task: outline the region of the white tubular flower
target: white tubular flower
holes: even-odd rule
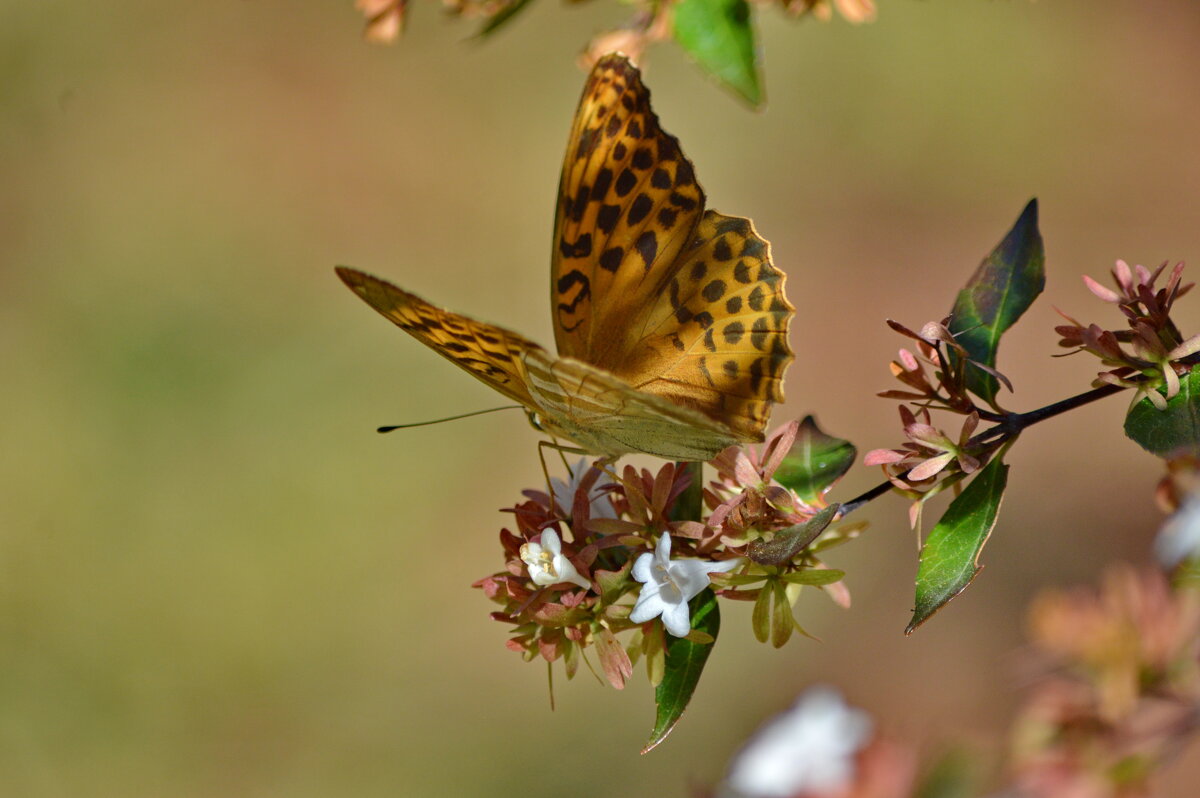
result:
[[[741,558],[717,562],[700,560],[669,560],[671,545],[669,533],[664,532],[660,537],[654,553],[643,553],[636,560],[631,573],[635,580],[644,583],[630,616],[632,623],[643,623],[661,615],[665,629],[676,637],[685,637],[690,631],[690,615],[688,602],[710,585],[709,572],[728,572],[741,565]]]
[[[553,495],[553,503],[570,517],[578,488],[591,468],[584,458],[580,458],[574,466],[568,466],[569,480],[565,481],[557,477],[551,477],[550,481]],[[607,498],[607,492],[593,485],[588,494],[591,518],[617,518],[617,514],[611,503]]]
[[[527,567],[532,581],[539,586],[547,586],[564,582],[569,582],[590,590],[591,584],[580,575],[568,558],[562,554],[560,539],[554,529],[545,529],[541,535],[541,542],[527,542],[520,547],[520,557]]]
[[[1200,494],[1193,493],[1184,500],[1181,506],[1163,525],[1156,539],[1154,548],[1160,563],[1167,568],[1172,568],[1187,559],[1200,558]]]
[[[799,794],[824,793],[840,790],[851,783],[855,774],[855,756],[868,742],[872,729],[872,721],[867,713],[847,706],[838,692],[831,687],[819,686],[808,689],[791,709],[777,716],[760,729],[733,761],[725,785],[729,789],[724,793],[751,798],[785,798]]]

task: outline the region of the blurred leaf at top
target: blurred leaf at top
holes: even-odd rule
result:
[[[970,359],[994,368],[1001,335],[1018,320],[1044,288],[1044,246],[1038,227],[1038,201],[1034,199],[1029,202],[1012,228],[1002,241],[980,265],[968,283],[960,292],[952,309],[949,329],[968,353]],[[969,390],[994,406],[998,385],[997,379],[985,371],[967,366],[966,383]]]
[[[809,415],[801,422],[795,442],[775,473],[775,479],[786,487],[794,491],[807,503],[817,499],[848,471],[856,459],[856,447],[848,441],[828,435],[817,426],[813,417]]]
[[[530,4],[532,0],[512,0],[500,6],[499,10],[483,24],[477,34],[478,38],[486,38],[510,21]]]
[[[661,3],[656,0],[624,0],[635,9],[633,17],[624,24],[594,36],[585,49],[584,62],[591,63],[607,52],[619,50],[635,58],[651,43],[673,37],[703,69],[755,108],[763,103],[759,59],[751,17],[751,7],[747,0],[677,0],[673,3]],[[375,43],[391,43],[404,32],[409,0],[353,0],[366,19],[364,38]],[[485,19],[475,38],[488,38],[528,6],[532,0],[455,0],[444,7],[451,15]],[[778,0],[790,16],[810,16],[823,21],[831,19],[835,7],[842,17],[853,24],[873,21],[876,15],[875,0],[850,0],[834,4],[827,0]]]
[[[1180,390],[1175,396],[1169,399],[1165,410],[1158,410],[1148,398],[1143,398],[1130,409],[1124,424],[1125,434],[1149,452],[1160,457],[1172,457],[1185,454],[1200,455],[1200,373],[1194,368],[1180,379]]]
[[[1008,468],[997,454],[977,475],[960,495],[954,499],[928,537],[921,553],[917,580],[915,609],[905,634],[910,634],[943,606],[966,588],[979,571],[978,558],[995,524],[1006,484]]]
[[[673,8],[673,31],[675,39],[702,68],[753,106],[758,108],[763,99],[760,85],[758,59],[751,19],[750,8],[746,0],[680,0]]]
[[[664,740],[678,721],[690,701],[720,628],[720,616],[716,597],[711,588],[703,591],[689,603],[692,630],[702,632],[712,640],[702,643],[667,635],[664,675],[655,692],[656,710],[655,726],[641,753],[647,753]]]

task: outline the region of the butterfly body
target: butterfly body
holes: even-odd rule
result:
[[[584,91],[570,137],[560,185],[551,274],[551,296],[558,356],[512,331],[438,308],[401,288],[353,269],[338,267],[338,274],[350,288],[385,317],[529,411],[536,426],[591,453],[612,456],[638,451],[677,460],[706,460],[733,443],[761,440],[771,403],[782,401],[782,375],[793,357],[786,336],[793,309],[783,293],[784,275],[771,264],[768,244],[756,234],[750,221],[704,209],[705,198],[676,140],[660,128],[637,70],[623,56],[609,55],[597,62]]]

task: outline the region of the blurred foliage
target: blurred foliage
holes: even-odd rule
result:
[[[612,51],[624,52],[636,62],[649,43],[673,38],[703,70],[750,105],[757,108],[763,103],[759,59],[760,47],[757,43],[752,8],[748,0],[633,0],[634,14],[625,24],[593,37],[588,44],[584,61],[589,66],[605,53]],[[477,36],[486,38],[503,28],[529,6],[533,0],[442,0],[448,11],[457,16],[483,19]],[[793,17],[811,16],[828,21],[835,7],[844,18],[854,23],[872,21],[876,14],[874,0],[753,0],[756,6],[779,5],[786,14]],[[355,5],[366,16],[365,39],[383,44],[395,40],[405,28],[410,0],[355,0]]]

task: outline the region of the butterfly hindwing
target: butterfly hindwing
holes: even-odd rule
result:
[[[524,355],[531,351],[545,351],[542,347],[509,330],[439,308],[383,280],[347,267],[337,267],[337,274],[354,292],[381,314],[413,336],[496,390],[531,409],[539,407],[531,395],[523,362]]]
[[[543,408],[539,415],[539,423],[546,432],[574,441],[589,451],[613,455],[628,452],[644,452],[668,459],[691,460],[709,460],[724,448],[738,442],[738,437],[723,424],[695,410],[666,398],[635,389],[613,374],[572,358],[555,358],[543,350],[528,353],[525,361],[534,395]]]
[[[771,403],[783,401],[782,375],[794,356],[788,344],[788,327],[795,310],[784,294],[785,275],[771,263],[768,243],[757,235],[750,220],[707,211],[692,245],[683,255],[675,274],[639,327],[639,344],[613,372],[636,388],[697,409],[722,421],[742,439],[761,439]]]

